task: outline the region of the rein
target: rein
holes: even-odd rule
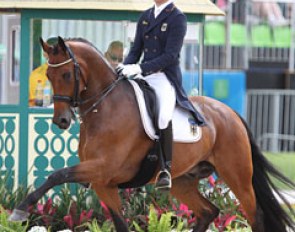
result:
[[[88,102],[93,99],[99,96],[100,94],[100,96],[97,101],[92,104],[89,108],[82,113],[80,114],[80,118],[84,116],[95,109],[104,99],[113,89],[117,86],[118,82],[126,78],[123,76],[121,76],[104,89],[102,92],[97,95],[94,96],[88,99],[87,99],[81,103],[81,105]]]
[[[80,74],[81,72],[79,64],[76,59],[72,51],[69,46],[66,46],[66,50],[68,53],[70,57],[69,59],[63,62],[55,64],[50,64],[52,63],[47,62],[48,66],[53,68],[57,68],[69,63],[72,62],[74,63],[74,74],[75,80],[74,91],[74,95],[73,97],[61,95],[53,95],[53,99],[55,102],[58,101],[66,102],[71,105],[70,106],[74,108],[82,105],[89,102],[94,99],[98,97],[99,97],[90,107],[81,114],[80,115],[80,119],[87,114],[95,109],[104,99],[117,85],[119,81],[120,81],[126,78],[123,76],[121,76],[99,93],[87,99],[82,101],[79,97],[79,88]],[[83,79],[83,80],[85,82],[85,86],[86,84],[85,80]],[[74,111],[73,114],[74,116]]]

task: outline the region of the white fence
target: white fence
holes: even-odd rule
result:
[[[247,121],[260,147],[265,151],[277,152],[288,151],[295,151],[295,90],[249,90],[247,93]]]

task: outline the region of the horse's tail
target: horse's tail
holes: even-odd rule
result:
[[[274,167],[263,155],[255,140],[251,131],[244,119],[240,116],[239,116],[245,127],[247,131],[251,146],[252,153],[253,171],[253,177],[252,181],[254,189],[258,204],[263,212],[264,216],[264,227],[265,231],[270,232],[285,232],[287,231],[286,227],[289,227],[295,231],[295,226],[294,222],[291,217],[295,215],[295,211],[291,208],[290,204],[271,180],[270,175],[292,189],[295,189],[295,183],[294,183],[277,170]],[[276,197],[275,192],[282,201],[284,205],[288,207],[290,211],[290,215],[283,209]]]

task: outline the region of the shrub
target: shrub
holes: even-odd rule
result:
[[[24,223],[26,224],[24,226],[22,222],[10,222],[8,219],[10,214],[0,205],[0,232],[24,232],[27,230],[28,226],[28,222]]]

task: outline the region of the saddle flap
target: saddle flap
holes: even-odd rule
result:
[[[200,140],[202,133],[201,127],[197,126],[189,112],[188,112],[177,106],[174,110],[172,121],[173,129],[173,139],[175,142],[190,143],[196,142]],[[128,80],[133,87],[138,104],[142,121],[146,134],[153,140],[159,139],[156,131],[157,129],[154,128],[154,124],[147,110],[143,92],[142,91],[135,80],[130,79]]]

